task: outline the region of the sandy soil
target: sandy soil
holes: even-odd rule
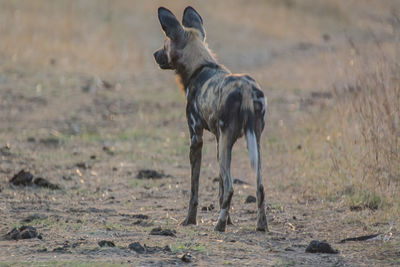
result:
[[[390,52],[395,44],[390,25],[392,8],[398,8],[398,1],[325,1],[230,1],[151,1],[78,1],[68,2],[38,1],[0,1],[0,147],[0,232],[2,236],[15,227],[32,224],[43,237],[16,241],[0,239],[0,266],[31,265],[45,266],[97,264],[147,266],[185,265],[182,254],[190,253],[192,265],[203,266],[237,265],[243,266],[379,266],[400,264],[398,221],[379,220],[371,209],[351,210],[341,201],[331,201],[307,194],[307,189],[293,174],[300,171],[290,163],[292,158],[301,155],[308,147],[291,141],[301,139],[305,131],[296,131],[330,109],[335,102],[329,92],[333,85],[346,83],[348,77],[342,68],[356,51],[352,45],[376,50],[376,39]],[[218,215],[218,185],[214,179],[218,174],[214,137],[206,133],[200,184],[200,206],[197,226],[181,227],[178,222],[185,218],[190,188],[187,132],[184,97],[175,84],[173,73],[159,70],[152,58],[152,52],[162,44],[163,37],[156,16],[156,9],[160,4],[170,7],[180,17],[188,2],[192,3],[203,16],[210,46],[222,63],[235,72],[247,72],[257,79],[269,99],[268,124],[263,136],[263,177],[267,195],[269,233],[256,232],[256,203],[244,203],[248,195],[255,195],[255,180],[251,175],[245,143],[242,139],[235,145],[232,168],[233,175],[248,184],[235,184],[232,216],[234,225],[228,227],[226,233],[217,233],[212,230]],[[13,186],[8,181],[22,169],[59,185],[60,191],[35,186]],[[304,253],[311,240],[326,240],[340,254]],[[158,179],[136,178],[141,169],[151,169],[166,174]],[[341,239],[377,233],[381,234],[373,240],[339,243]],[[176,236],[150,235],[150,231],[157,226],[176,231]],[[138,254],[127,247],[134,242],[150,247],[146,253]],[[116,247],[99,247],[100,240],[114,241]],[[30,222],[22,221],[31,215],[38,215]],[[374,218],[374,223],[366,224],[366,218]]]

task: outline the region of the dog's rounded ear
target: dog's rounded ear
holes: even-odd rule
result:
[[[158,10],[158,17],[163,30],[165,32],[166,36],[170,38],[174,41],[180,41],[184,36],[184,30],[182,26],[171,11],[163,7],[159,7]]]
[[[182,23],[185,27],[192,28],[199,30],[202,36],[203,40],[205,39],[205,30],[203,25],[203,21],[200,15],[199,14],[193,7],[189,6],[185,8],[183,16]]]

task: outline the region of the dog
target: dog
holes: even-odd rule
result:
[[[265,125],[266,99],[259,86],[254,79],[247,75],[241,74],[233,74],[225,67],[218,63],[205,42],[206,34],[202,18],[193,7],[189,6],[184,11],[181,24],[171,11],[163,7],[158,7],[158,18],[166,37],[163,47],[153,53],[155,60],[161,69],[175,70],[178,82],[186,95],[186,114],[190,135],[191,193],[187,217],[180,225],[187,225],[196,224],[198,201],[199,179],[202,156],[203,131],[207,130],[215,135],[217,143],[217,157],[220,169],[219,178],[219,199],[220,211],[218,220],[214,230],[224,232],[227,224],[232,224],[229,212],[232,197],[234,193],[230,171],[232,148],[237,139],[245,134],[251,165],[257,180],[257,205],[258,211],[257,226],[256,231],[268,231],[267,220],[265,210],[265,194],[262,182],[260,144],[260,137]]]

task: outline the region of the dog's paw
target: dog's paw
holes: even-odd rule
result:
[[[233,223],[230,215],[228,215],[227,224],[228,225],[235,225]]]
[[[256,231],[265,232],[269,232],[268,226],[265,222],[265,224],[257,224]]]
[[[196,219],[188,218],[187,218],[180,223],[181,226],[196,225],[197,223],[196,224]]]

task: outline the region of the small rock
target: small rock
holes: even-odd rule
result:
[[[37,141],[36,140],[34,137],[28,137],[27,140],[27,142],[33,143]]]
[[[113,241],[103,240],[102,240],[98,242],[98,245],[101,247],[115,247],[115,245]]]
[[[164,252],[172,252],[172,251],[169,245],[166,245],[163,249]]]
[[[111,156],[113,156],[115,154],[114,149],[115,151],[114,147],[103,146],[103,151],[107,154]]]
[[[169,236],[176,237],[176,231],[174,230],[167,229],[163,229],[160,227],[156,227],[151,230],[150,235],[158,235]]]
[[[30,172],[26,172],[23,170],[22,170],[19,172],[11,178],[9,182],[14,185],[20,185],[27,186],[31,184],[32,182],[33,176]]]
[[[322,36],[323,40],[326,42],[330,41],[331,37],[329,34],[324,33]]]
[[[10,156],[11,154],[10,149],[11,151],[11,146],[7,143],[4,147],[0,148],[0,151],[1,155],[6,156]]]
[[[134,214],[130,216],[133,218],[140,219],[149,219],[149,216],[144,214]]]
[[[132,243],[128,246],[130,250],[132,250],[140,254],[144,253],[145,252],[145,248],[138,242],[133,242],[135,243]]]
[[[350,241],[364,241],[368,240],[373,239],[379,236],[381,234],[377,233],[379,234],[366,235],[357,237],[347,238],[340,241],[340,243],[344,243]]]
[[[107,89],[113,89],[114,87],[115,86],[111,83],[107,81],[103,80],[102,83],[104,88]]]
[[[50,147],[56,147],[60,145],[61,144],[61,140],[57,139],[59,138],[51,137],[47,137],[49,138],[40,139],[39,142],[43,145]]]
[[[34,184],[40,187],[48,188],[53,190],[57,190],[61,188],[58,185],[54,184],[43,178],[39,177],[37,178],[35,178],[33,182]]]
[[[305,251],[309,253],[322,253],[337,254],[339,253],[338,250],[335,250],[331,247],[332,246],[325,241],[312,240],[310,243],[307,247]]]
[[[245,201],[245,203],[255,203],[256,201],[256,197],[255,197],[251,195],[247,196],[247,197]]]
[[[245,184],[248,185],[248,183],[238,178],[234,178],[233,180],[233,184],[237,184],[241,185]]]
[[[75,166],[81,169],[85,170],[90,168],[90,166],[84,162],[77,162]]]
[[[141,171],[140,169],[136,177],[136,178],[141,179],[145,178],[148,179],[159,179],[165,177],[170,177],[170,175],[166,175],[162,172],[158,172],[154,170],[146,169],[142,169]]]
[[[67,181],[71,181],[72,180],[72,176],[69,176],[66,175],[62,176],[62,179]]]
[[[180,259],[184,262],[188,263],[192,261],[192,255],[190,253],[187,253],[183,254],[181,257],[180,255]]]
[[[8,233],[3,237],[7,240],[32,239],[30,238],[33,238],[38,237],[38,233],[36,229],[34,227],[30,226],[21,226],[19,229],[15,228],[14,228]]]

